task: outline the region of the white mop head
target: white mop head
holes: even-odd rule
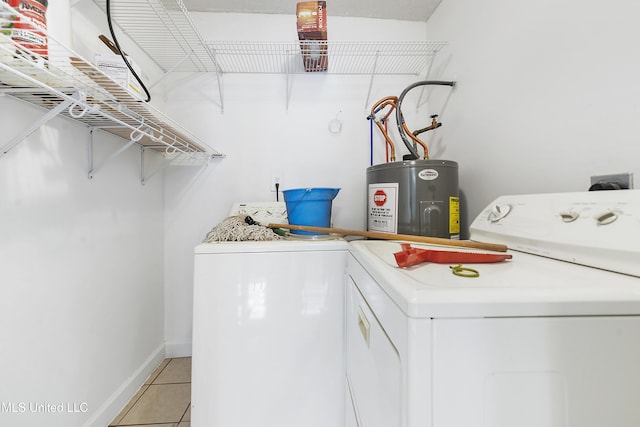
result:
[[[203,242],[204,243],[231,241],[262,241],[279,240],[283,238],[277,234],[270,228],[255,224],[251,226],[245,222],[246,216],[232,216],[225,219],[217,225],[208,233]]]

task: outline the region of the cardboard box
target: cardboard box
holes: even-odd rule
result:
[[[311,72],[326,71],[328,67],[327,46],[327,24],[326,1],[308,1],[297,3],[296,15],[297,19],[297,30],[305,68],[306,71]]]
[[[127,66],[121,56],[111,53],[99,53],[95,55],[95,61],[96,67],[128,91],[133,96],[137,98],[141,98],[143,93],[140,85]],[[141,68],[129,57],[126,58],[140,78],[141,76]]]
[[[308,1],[297,3],[296,15],[297,17],[297,30],[299,34],[302,33],[316,37],[322,37],[326,40],[327,27],[326,14],[326,1]]]

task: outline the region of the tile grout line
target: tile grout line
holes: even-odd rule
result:
[[[150,385],[145,383],[140,388],[146,387],[145,389],[138,397],[135,401],[133,399],[129,400],[125,406],[129,406],[129,408],[124,414],[120,414],[120,413],[117,415],[121,415],[120,420],[119,419],[118,424],[109,424],[109,427],[120,427],[123,425],[119,423],[126,418],[126,417],[129,413],[135,406],[146,392],[147,392]],[[137,394],[137,392],[133,395]]]
[[[170,365],[173,358],[169,358],[167,363],[165,365],[157,374],[153,379],[149,378],[150,382],[147,384],[149,385],[153,384],[166,368]],[[164,363],[164,359],[161,363],[161,364]],[[153,373],[152,371],[152,376],[154,372],[155,374],[155,369]]]
[[[156,384],[155,382],[160,376],[164,370],[172,363],[170,362],[176,358],[169,358],[169,360],[162,369],[160,369],[153,379],[149,378],[150,382],[146,382],[139,388],[141,389],[146,386],[146,388],[138,397],[135,401],[131,400],[126,405],[130,405],[129,409],[124,413],[118,422],[118,424],[109,424],[109,427],[126,427],[126,425],[120,424],[133,409],[136,405],[142,398],[152,385],[179,384],[187,384],[191,382],[173,383],[164,383]],[[182,415],[180,420],[176,426],[181,422],[190,407],[190,401],[186,410]],[[169,425],[175,424],[173,423],[163,423]],[[165,362],[163,360],[160,365]],[[155,368],[153,373],[151,374],[155,373]]]
[[[189,411],[191,403],[191,400],[190,400],[188,405],[181,417],[179,421],[178,420],[178,425],[183,422],[187,422],[185,419],[184,421],[184,419],[186,415]],[[188,421],[190,424],[190,420]]]

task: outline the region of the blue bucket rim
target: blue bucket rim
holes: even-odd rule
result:
[[[284,193],[297,191],[301,191],[308,192],[316,190],[321,191],[338,191],[342,188],[330,187],[303,187],[301,188],[296,188],[284,190],[281,191]]]
[[[283,190],[283,194],[286,202],[288,199],[292,201],[296,201],[300,200],[309,196],[309,200],[333,200],[337,195],[341,189],[340,188],[320,187],[313,187],[311,188],[299,188],[293,189]],[[324,196],[331,196],[329,197],[322,197]]]

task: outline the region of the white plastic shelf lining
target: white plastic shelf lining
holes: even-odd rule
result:
[[[0,62],[0,94],[7,94],[43,108],[49,112],[34,127],[42,124],[59,114],[82,123],[93,129],[100,129],[172,157],[182,154],[199,161],[205,162],[222,155],[208,146],[149,104],[143,102],[87,61],[40,28],[48,40],[48,56],[37,55],[12,39],[10,30],[18,20],[24,22],[29,19],[0,1]],[[0,156],[6,153],[30,132],[26,131],[7,143],[0,142]]]

